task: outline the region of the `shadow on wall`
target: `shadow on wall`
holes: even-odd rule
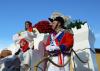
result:
[[[86,62],[88,63],[82,63],[76,56],[76,55],[73,57],[75,70],[73,71],[93,71],[89,68],[88,57],[89,59],[89,54],[87,52],[83,51],[80,52],[76,54],[79,56],[81,60]]]

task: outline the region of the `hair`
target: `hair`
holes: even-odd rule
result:
[[[64,23],[59,24],[61,25],[61,28],[66,29],[66,26],[65,28]]]
[[[27,30],[26,23],[27,23],[31,26],[32,26],[32,22],[28,21],[25,21],[25,30]]]
[[[55,18],[56,19],[53,19],[57,21],[61,23],[60,24],[61,28],[65,29],[64,24],[65,23],[63,18],[59,16]]]

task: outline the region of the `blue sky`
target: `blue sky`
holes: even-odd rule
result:
[[[22,30],[24,30],[24,22],[27,20],[31,21],[34,24],[39,21],[45,19],[47,20],[48,17],[50,17],[51,13],[55,11],[58,11],[64,14],[65,15],[71,16],[73,20],[74,19],[79,19],[83,21],[87,21],[91,28],[94,32],[96,38],[95,45],[96,48],[100,48],[100,43],[99,45],[100,39],[100,30],[99,32],[100,28],[100,0],[0,0],[0,49],[1,49],[8,46],[12,43],[13,43],[12,36],[16,33]]]

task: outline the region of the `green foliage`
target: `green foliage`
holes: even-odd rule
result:
[[[85,20],[84,22],[79,20],[75,20],[71,22],[67,27],[69,29],[77,27],[75,28],[80,29],[82,24],[83,26],[86,22]]]

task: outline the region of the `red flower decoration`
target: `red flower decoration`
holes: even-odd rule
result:
[[[52,29],[50,25],[49,21],[43,20],[44,21],[40,21],[33,26],[33,28],[37,28],[37,30],[41,33],[51,33],[52,31]]]

